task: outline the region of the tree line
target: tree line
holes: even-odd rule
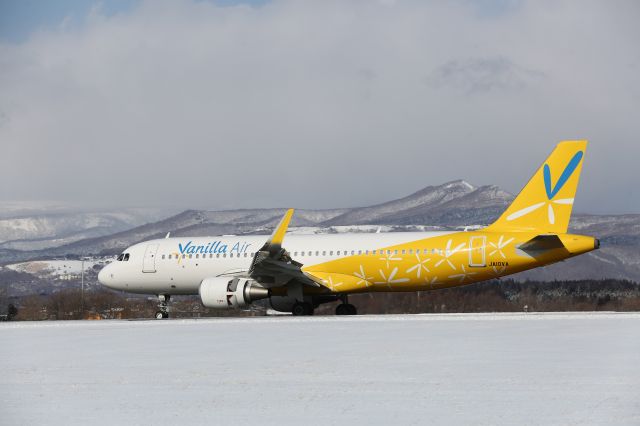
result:
[[[640,284],[630,281],[610,279],[606,280],[558,281],[549,282],[502,280],[489,281],[468,286],[424,292],[398,293],[375,293],[351,295],[349,301],[358,307],[359,313],[366,314],[497,312],[606,311],[640,311]],[[30,295],[11,299],[10,303],[16,306],[18,311],[13,320],[63,320],[152,318],[157,308],[156,297],[131,295],[98,287],[87,291],[68,288],[48,294]],[[258,304],[247,310],[220,311],[203,308],[198,296],[174,296],[170,304],[172,317],[250,316],[267,315],[268,306],[264,303]],[[319,306],[315,315],[333,314],[335,303]],[[7,299],[0,294],[0,303],[8,304]]]

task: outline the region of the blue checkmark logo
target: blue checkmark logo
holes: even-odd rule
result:
[[[551,182],[551,171],[549,165],[545,163],[544,165],[543,172],[546,195],[550,201],[561,189],[566,183],[573,173],[579,164],[583,156],[583,151],[578,151],[572,158],[567,165],[553,188]]]

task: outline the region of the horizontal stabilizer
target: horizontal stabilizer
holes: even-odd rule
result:
[[[524,243],[519,246],[518,248],[526,252],[536,252],[549,250],[561,248],[565,247],[558,235],[539,235]]]

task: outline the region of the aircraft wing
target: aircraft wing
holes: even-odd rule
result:
[[[323,285],[301,271],[302,264],[292,259],[289,254],[282,246],[283,240],[294,212],[294,209],[289,209],[274,230],[272,234],[259,251],[255,255],[249,270],[249,276],[259,282],[267,288],[274,287],[285,286],[291,283],[298,282],[304,285],[315,287],[323,287]]]

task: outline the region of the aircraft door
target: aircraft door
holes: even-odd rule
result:
[[[157,244],[149,244],[146,248],[143,260],[143,268],[142,272],[147,273],[152,273],[156,272],[155,261],[156,255],[159,245]]]
[[[470,238],[469,247],[469,267],[485,267],[486,265],[485,247],[486,243],[486,236],[475,236]]]

